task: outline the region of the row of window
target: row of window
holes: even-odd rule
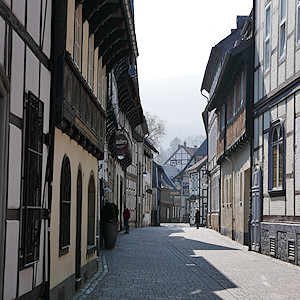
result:
[[[269,175],[268,182],[268,189],[270,193],[284,191],[284,176],[285,154],[285,139],[284,128],[283,124],[280,120],[276,120],[270,124],[269,137],[269,158],[268,171]],[[232,185],[232,178],[225,178],[223,175],[222,182],[222,204],[227,203],[231,203],[233,186]],[[236,175],[234,187],[235,185],[237,193],[237,197],[238,195],[241,202],[243,198],[243,175],[244,174],[240,173]]]
[[[63,159],[61,170],[60,191],[60,237],[59,246],[61,255],[67,253],[71,243],[70,239],[71,227],[71,204],[72,206],[71,197],[71,173],[70,160],[66,154]],[[91,174],[88,187],[88,193],[87,197],[83,197],[82,192],[82,181],[81,172],[78,168],[77,185],[77,209],[80,209],[82,200],[87,198],[88,202],[87,229],[87,245],[95,245],[95,210],[96,198],[95,183],[94,176]]]
[[[287,28],[287,8],[288,0],[280,0],[279,15],[279,42],[278,46],[279,52],[279,60],[282,60],[285,56],[286,52],[287,32],[286,34]],[[265,8],[265,24],[264,47],[264,51],[265,55],[264,60],[264,66],[265,72],[270,71],[271,47],[271,18],[272,20],[271,11],[271,5],[272,5],[271,1],[267,1],[269,2]],[[300,0],[297,0],[296,11],[296,44],[299,45],[300,43]]]
[[[219,133],[224,130],[225,126],[225,124],[231,122],[244,105],[245,97],[245,85],[246,87],[245,80],[245,72],[243,71],[233,87],[233,89],[229,95],[227,99],[227,105],[225,104],[224,103],[218,113],[218,121]]]
[[[94,92],[103,108],[105,108],[106,104],[105,100],[106,82],[106,75],[105,68],[102,68],[102,58],[98,59],[97,64],[97,70],[94,70],[95,60],[94,35],[91,35],[88,40],[88,47],[87,70],[87,81],[89,85]],[[82,19],[82,5],[80,5],[75,9],[74,22],[74,44],[73,57],[74,61],[80,71],[82,68],[82,58],[83,60],[82,53],[83,30]],[[94,89],[94,82],[96,79],[97,85],[96,92]]]

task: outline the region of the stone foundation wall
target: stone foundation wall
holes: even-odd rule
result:
[[[268,223],[262,222],[261,227],[261,253],[272,256],[285,261],[300,265],[300,225],[292,224]]]

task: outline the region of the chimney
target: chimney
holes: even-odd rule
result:
[[[184,141],[184,147],[186,147],[186,141]]]

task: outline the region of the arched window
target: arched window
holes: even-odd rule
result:
[[[95,186],[94,177],[95,176],[91,175],[88,188],[88,213],[87,240],[87,244],[90,245],[95,245],[95,219],[96,215],[95,210],[96,212],[95,191]]]
[[[70,163],[69,158],[65,155],[63,159],[61,171],[60,192],[60,250],[61,248],[60,255],[68,253],[68,249],[70,245],[70,230],[71,208],[71,176]]]
[[[284,190],[284,164],[285,160],[284,153],[284,130],[283,123],[278,120],[271,124],[269,136],[269,191],[280,191]]]

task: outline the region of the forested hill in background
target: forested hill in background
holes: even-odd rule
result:
[[[166,130],[165,131],[165,135],[161,140],[161,147],[166,150],[170,147],[170,142],[176,137],[180,138],[184,143],[184,139],[191,136],[204,138],[205,132],[201,114],[206,106],[207,101],[200,93],[200,84],[202,80],[202,74],[190,74],[192,75],[179,76],[175,77],[150,80],[140,80],[139,83],[141,100],[143,104],[144,110],[153,115],[154,113],[161,120],[165,121]],[[195,146],[193,144],[189,144],[189,141],[185,141],[191,146]]]

